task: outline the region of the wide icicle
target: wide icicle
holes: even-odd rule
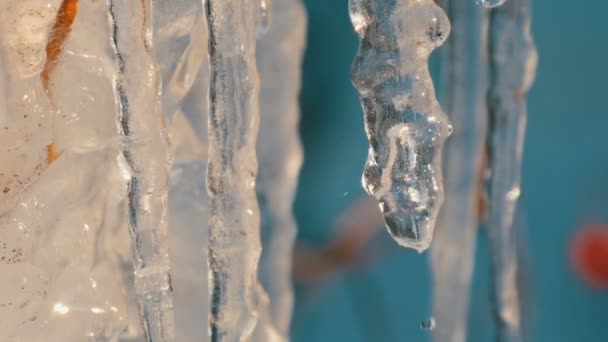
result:
[[[133,274],[129,261],[129,250],[125,182],[116,159],[122,149],[117,131],[112,88],[113,71],[106,3],[101,1],[67,0],[10,0],[0,2],[0,52],[6,68],[1,82],[5,82],[7,115],[0,134],[0,247],[0,341],[36,341],[131,340],[142,336],[133,292]]]
[[[256,63],[256,34],[259,18],[259,2],[246,0],[208,0],[205,5],[209,39],[210,80],[209,85],[209,137],[207,182],[210,216],[209,255],[211,304],[210,331],[212,341],[236,341],[247,340],[254,328],[258,317],[257,304],[261,289],[257,279],[257,266],[261,251],[260,240],[260,220],[255,188],[255,180],[257,172],[256,144],[259,122],[259,81]]]
[[[494,278],[494,290],[495,316],[497,320],[498,340],[508,342],[522,340],[521,326],[522,322],[518,284],[518,234],[513,224],[516,207],[520,192],[521,167],[526,118],[526,95],[534,80],[537,62],[537,54],[531,32],[531,0],[510,0],[501,7],[492,10],[490,18],[490,74],[491,86],[488,94],[490,117],[489,152],[489,164],[491,171],[491,177],[489,183],[490,208],[489,215],[489,232]]]
[[[272,21],[268,31],[258,40],[257,56],[261,82],[260,100],[261,120],[258,147],[259,172],[257,180],[257,190],[262,216],[262,238],[263,248],[259,272],[260,280],[270,300],[261,302],[260,322],[256,330],[255,340],[263,341],[288,340],[290,320],[294,302],[291,275],[292,253],[296,231],[296,225],[292,212],[292,206],[299,172],[303,157],[298,131],[299,113],[298,97],[301,79],[301,65],[306,39],[306,14],[301,0],[274,0],[271,7]],[[273,330],[278,334],[273,337]]]
[[[431,0],[349,0],[349,12],[351,21],[361,40],[360,47],[352,68],[352,80],[359,93],[365,114],[365,127],[370,144],[369,153],[363,176],[363,185],[367,192],[378,199],[389,232],[400,245],[422,251],[430,245],[437,216],[443,200],[443,184],[441,168],[441,151],[444,140],[450,133],[449,123],[437,100],[428,68],[428,58],[432,51],[444,42],[450,32],[450,23],[444,12]]]
[[[446,201],[442,209],[431,252],[431,262],[434,279],[434,293],[433,314],[438,322],[433,332],[434,340],[440,342],[466,342],[467,317],[469,304],[469,296],[479,224],[483,209],[479,204],[485,170],[484,157],[487,128],[487,108],[486,103],[487,85],[487,10],[471,1],[447,0],[444,5],[452,24],[452,34],[440,52],[440,66],[441,72],[439,93],[454,128],[454,132],[446,144],[444,156],[445,193]]]
[[[167,210],[168,168],[170,157],[160,98],[160,82],[159,71],[153,60],[151,48],[152,28],[152,1],[123,1],[107,0],[107,11],[110,28],[110,39],[114,54],[115,70],[113,89],[118,130],[122,138],[123,149],[119,158],[124,176],[127,182],[129,227],[132,249],[136,291],[142,323],[148,341],[174,341],[174,325],[173,298],[169,268],[167,228]]]

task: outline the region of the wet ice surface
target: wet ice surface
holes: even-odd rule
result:
[[[125,195],[126,188],[116,159],[120,152],[115,117],[106,113],[113,113],[112,74],[108,64],[110,59],[108,45],[109,30],[105,5],[101,2],[82,2],[68,38],[64,43],[64,53],[60,54],[52,72],[49,92],[45,91],[40,75],[46,64],[46,47],[49,40],[48,31],[52,26],[62,1],[4,1],[1,6],[2,23],[1,40],[6,43],[2,52],[7,68],[3,81],[8,90],[6,120],[0,127],[0,189],[0,279],[0,341],[74,341],[125,338],[134,338],[142,334],[132,291],[133,278],[130,263]]]
[[[263,252],[261,257],[259,274],[261,282],[268,295],[269,301],[260,301],[260,320],[252,337],[252,341],[286,341],[289,337],[289,325],[294,302],[291,275],[292,253],[296,232],[296,225],[292,212],[292,205],[303,155],[298,133],[299,114],[298,99],[301,75],[301,66],[305,41],[306,17],[303,5],[300,0],[274,0],[270,9],[272,13],[272,22],[258,41],[257,60],[261,80],[260,109],[261,121],[257,147],[259,164],[259,171],[256,187],[262,215],[262,234]]]
[[[167,204],[168,166],[170,162],[169,150],[160,97],[160,75],[152,55],[152,1],[128,2],[108,0],[106,12],[110,28],[111,59],[114,69],[113,79],[114,111],[121,141],[121,152],[118,157],[127,186],[127,205],[136,294],[146,338],[151,341],[171,341],[175,340],[173,305],[173,297],[169,267],[167,227]]]
[[[523,337],[521,332],[522,314],[520,306],[520,294],[518,290],[518,236],[513,224],[517,203],[520,193],[521,166],[527,110],[526,109],[526,95],[534,80],[537,62],[537,53],[530,29],[531,21],[530,12],[531,0],[510,0],[509,2],[491,12],[490,23],[490,73],[491,87],[489,93],[489,105],[490,117],[489,150],[491,177],[489,184],[490,207],[488,228],[491,248],[495,290],[495,315],[497,319],[499,341],[521,341]]]
[[[388,230],[399,244],[422,251],[428,248],[431,242],[436,219],[443,200],[443,188],[440,161],[443,142],[450,133],[450,126],[436,99],[432,81],[428,69],[428,58],[431,52],[442,44],[449,34],[450,24],[444,12],[431,0],[395,0],[387,1],[349,0],[349,12],[352,23],[361,40],[360,47],[352,68],[352,80],[360,95],[365,115],[365,127],[370,144],[369,153],[363,176],[363,184],[366,191],[378,199]]]
[[[444,153],[444,165],[445,203],[441,210],[431,252],[431,263],[434,281],[433,312],[439,324],[433,332],[434,341],[464,342],[467,338],[467,324],[470,288],[474,266],[476,244],[480,221],[484,210],[480,206],[481,181],[486,173],[482,164],[487,132],[487,106],[486,102],[488,86],[487,41],[487,10],[469,1],[451,0],[445,3],[445,8],[452,24],[452,31],[448,40],[439,52],[441,73],[438,90],[453,127],[454,131],[446,143]]]
[[[205,5],[209,36],[210,86],[209,95],[209,138],[207,184],[209,200],[209,255],[211,304],[210,329],[212,341],[231,341],[246,340],[252,332],[258,319],[257,302],[262,297],[262,290],[257,280],[257,265],[260,255],[260,219],[255,188],[255,180],[257,173],[257,163],[255,147],[259,122],[259,82],[255,56],[257,31],[260,6],[259,2],[246,0],[224,1],[210,0]]]

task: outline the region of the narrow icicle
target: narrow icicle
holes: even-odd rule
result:
[[[362,182],[367,192],[378,199],[389,232],[400,245],[422,251],[428,248],[431,242],[436,219],[443,200],[443,184],[440,159],[443,142],[450,133],[448,121],[437,100],[428,68],[428,58],[432,51],[443,43],[450,31],[450,23],[444,12],[431,0],[349,0],[349,11],[352,23],[361,40],[360,47],[352,68],[352,80],[360,95],[365,115],[365,126],[370,145]]]
[[[487,128],[487,108],[486,104],[487,84],[487,10],[471,1],[447,0],[444,5],[452,24],[452,34],[440,52],[441,79],[439,89],[440,96],[454,128],[454,132],[446,144],[444,160],[446,202],[441,212],[432,248],[431,261],[434,278],[434,294],[433,313],[437,321],[437,325],[433,332],[434,340],[440,342],[465,342],[471,280],[474,267],[475,250],[480,218],[483,214],[479,206],[480,182],[484,168],[482,164]]]
[[[210,81],[209,98],[209,140],[207,180],[210,216],[209,255],[211,304],[210,331],[212,341],[243,341],[248,339],[256,324],[258,316],[257,304],[260,287],[257,281],[257,266],[261,251],[259,226],[260,220],[255,188],[255,178],[257,173],[256,144],[259,122],[259,82],[255,56],[256,50],[256,34],[259,18],[259,2],[246,0],[207,0],[205,7],[209,38]]]
[[[113,84],[116,109],[118,130],[123,139],[123,149],[118,159],[127,182],[129,226],[132,249],[135,286],[142,324],[148,341],[174,341],[174,326],[172,289],[169,269],[166,209],[168,178],[168,167],[170,159],[160,100],[159,72],[153,61],[151,53],[151,17],[152,13],[151,0],[139,1],[121,1],[107,0],[108,16],[111,35],[110,39],[116,65]]]
[[[513,225],[515,211],[520,192],[521,165],[526,119],[526,95],[534,80],[537,62],[537,54],[531,32],[530,0],[511,0],[503,6],[492,10],[490,20],[490,66],[491,86],[489,93],[490,128],[489,149],[491,176],[489,183],[490,204],[489,221],[489,231],[495,287],[494,292],[495,316],[497,320],[498,340],[506,342],[522,341],[520,298],[517,281],[518,275],[518,237]]]
[[[171,0],[155,2],[154,15],[154,50],[162,78],[162,102],[171,144],[171,152],[174,156],[170,171],[168,198],[168,218],[172,287],[174,291],[175,342],[198,341],[208,341],[207,326],[201,324],[201,317],[209,317],[207,265],[206,255],[208,236],[208,208],[205,177],[201,177],[207,168],[207,97],[208,83],[207,32],[202,0]]]
[[[298,132],[299,113],[298,98],[301,76],[301,66],[306,36],[306,16],[304,8],[300,0],[277,0],[272,3],[272,24],[264,36],[260,38],[257,52],[261,83],[260,103],[261,111],[261,122],[257,152],[260,166],[257,182],[257,191],[262,214],[262,233],[263,251],[259,270],[260,279],[270,301],[268,307],[264,308],[253,341],[288,341],[289,326],[293,304],[293,293],[291,275],[292,253],[296,231],[296,225],[292,212],[292,205],[303,155]],[[272,330],[279,334],[274,336]]]

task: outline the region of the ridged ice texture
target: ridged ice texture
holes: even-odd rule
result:
[[[205,6],[209,38],[210,82],[209,87],[209,137],[207,185],[210,215],[209,255],[211,304],[210,331],[212,341],[236,341],[247,340],[255,326],[258,317],[257,304],[260,288],[257,278],[257,266],[261,251],[260,242],[260,220],[255,188],[255,180],[257,173],[256,143],[259,123],[259,82],[256,61],[256,35],[259,19],[259,2],[246,0],[208,0]]]
[[[127,186],[127,204],[135,286],[142,324],[148,341],[175,341],[172,291],[169,267],[167,225],[168,168],[170,157],[160,98],[160,73],[154,62],[151,48],[153,10],[151,1],[125,1],[107,0],[107,16],[110,28],[109,39],[113,54],[114,70],[113,86],[117,129],[121,138],[122,150],[118,158]]]
[[[168,203],[168,216],[172,286],[174,291],[176,341],[208,341],[207,326],[201,323],[201,317],[208,317],[209,312],[206,250],[208,237],[208,208],[205,177],[207,162],[207,99],[208,83],[207,31],[202,0],[164,0],[155,2],[154,15],[154,51],[161,73],[163,94],[162,102],[171,144],[171,152],[174,156],[170,171]]]
[[[297,184],[297,180],[303,157],[298,128],[300,114],[298,100],[301,78],[301,65],[306,39],[306,15],[302,2],[298,0],[275,0],[272,4],[272,23],[266,33],[258,40],[257,59],[261,82],[260,104],[261,112],[261,121],[257,149],[259,164],[259,172],[256,187],[262,215],[262,236],[263,250],[260,262],[259,278],[268,296],[270,302],[261,300],[261,316],[253,338],[254,341],[288,341],[290,320],[294,302],[291,276],[292,254],[296,232],[296,225],[292,212],[292,205]]]
[[[490,202],[489,225],[489,235],[491,244],[495,289],[495,315],[498,321],[498,331],[499,341],[519,341],[523,339],[520,327],[522,321],[518,288],[518,261],[517,234],[513,224],[517,201],[520,194],[521,165],[526,119],[526,95],[534,80],[537,62],[537,54],[531,32],[530,0],[510,0],[506,4],[492,11],[490,19],[490,63],[491,87],[489,93],[490,124],[489,149],[491,176],[489,187]]]
[[[487,127],[487,108],[486,99],[488,86],[487,35],[487,10],[471,1],[449,0],[445,2],[445,8],[452,24],[451,36],[440,51],[440,67],[441,71],[438,91],[454,129],[453,133],[446,143],[444,153],[444,165],[445,203],[440,214],[431,252],[431,262],[434,281],[433,313],[437,321],[437,325],[433,332],[433,340],[439,342],[465,342],[467,335],[467,321],[471,280],[474,267],[474,258],[481,213],[479,206],[482,173],[484,168],[481,164],[485,148]]]
[[[352,80],[359,93],[365,114],[365,127],[370,144],[369,153],[363,176],[363,185],[367,192],[378,199],[389,232],[400,245],[424,251],[431,242],[436,219],[443,200],[443,188],[440,161],[443,142],[450,133],[449,123],[436,98],[428,67],[429,54],[444,42],[450,32],[450,24],[444,12],[431,0],[349,0],[349,10],[351,21],[361,40],[360,47],[352,68]]]
[[[125,183],[116,159],[121,150],[113,115],[112,69],[109,60],[109,29],[104,2],[97,1],[10,0],[0,3],[0,55],[6,68],[1,81],[6,87],[6,120],[0,128],[0,341],[87,341],[129,340],[141,336],[137,312],[131,291],[133,287],[129,255]],[[75,19],[68,27],[56,24],[68,5],[78,5]],[[58,54],[47,54],[49,43],[60,36],[53,27],[66,30],[65,39],[56,45]],[[52,62],[54,66],[45,90],[42,74]]]

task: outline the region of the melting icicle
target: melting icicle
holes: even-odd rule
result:
[[[507,4],[492,11],[490,19],[490,59],[491,87],[489,91],[490,129],[489,144],[491,177],[489,187],[490,200],[489,231],[492,253],[495,288],[495,302],[499,341],[509,342],[522,340],[520,328],[521,321],[520,298],[517,281],[517,236],[513,223],[516,206],[520,193],[521,164],[526,120],[526,95],[534,80],[537,62],[537,54],[531,32],[530,0],[510,0]]]
[[[431,0],[393,0],[387,1],[349,0],[349,11],[352,23],[361,40],[360,47],[352,68],[353,83],[359,92],[365,114],[366,131],[371,145],[363,176],[363,184],[366,191],[378,199],[389,231],[399,244],[422,251],[431,243],[435,222],[444,197],[440,163],[440,156],[443,142],[450,133],[449,124],[437,101],[428,68],[428,59],[431,52],[443,43],[449,34],[450,24],[444,12]]]
[[[466,333],[470,286],[474,265],[475,250],[480,218],[483,214],[479,204],[479,195],[481,187],[483,157],[487,128],[487,107],[486,102],[487,86],[487,10],[470,1],[448,0],[444,5],[452,24],[452,34],[441,52],[441,78],[439,92],[455,131],[445,145],[444,166],[446,200],[441,212],[431,252],[431,262],[434,279],[434,296],[433,313],[440,323],[433,333],[434,340],[440,342],[466,342]]]
[[[290,318],[293,306],[293,294],[291,276],[292,252],[296,231],[296,226],[292,212],[292,206],[299,170],[303,159],[298,130],[299,114],[298,97],[300,86],[302,57],[305,44],[306,24],[305,10],[300,0],[283,0],[272,2],[273,21],[268,32],[259,40],[257,49],[258,65],[261,81],[260,105],[261,109],[261,121],[258,145],[259,173],[257,181],[257,189],[262,215],[262,223],[263,251],[260,263],[260,278],[270,300],[267,312],[262,312],[254,341],[284,341],[288,339]],[[269,330],[273,328],[279,334],[274,340]]]
[[[261,251],[259,226],[260,221],[255,189],[255,179],[257,172],[257,164],[255,148],[259,122],[259,105],[258,101],[259,83],[255,56],[256,50],[256,29],[258,24],[259,2],[244,0],[208,0],[205,5],[209,39],[210,80],[209,99],[209,140],[207,182],[210,214],[209,257],[211,302],[210,329],[211,341],[238,341],[247,340],[256,324],[258,314],[256,302],[260,291],[257,281],[257,265]]]
[[[492,8],[500,6],[506,2],[508,0],[476,0],[477,2],[477,4],[481,5],[487,8]]]
[[[140,313],[147,340],[152,341],[174,341],[173,299],[169,269],[166,208],[168,175],[167,165],[170,161],[159,95],[160,91],[159,72],[153,62],[151,54],[151,21],[152,9],[150,1],[121,1],[107,0],[107,9],[114,59],[116,64],[113,88],[116,108],[118,130],[123,139],[123,149],[119,159],[127,182],[129,227],[131,238],[135,284]]]

